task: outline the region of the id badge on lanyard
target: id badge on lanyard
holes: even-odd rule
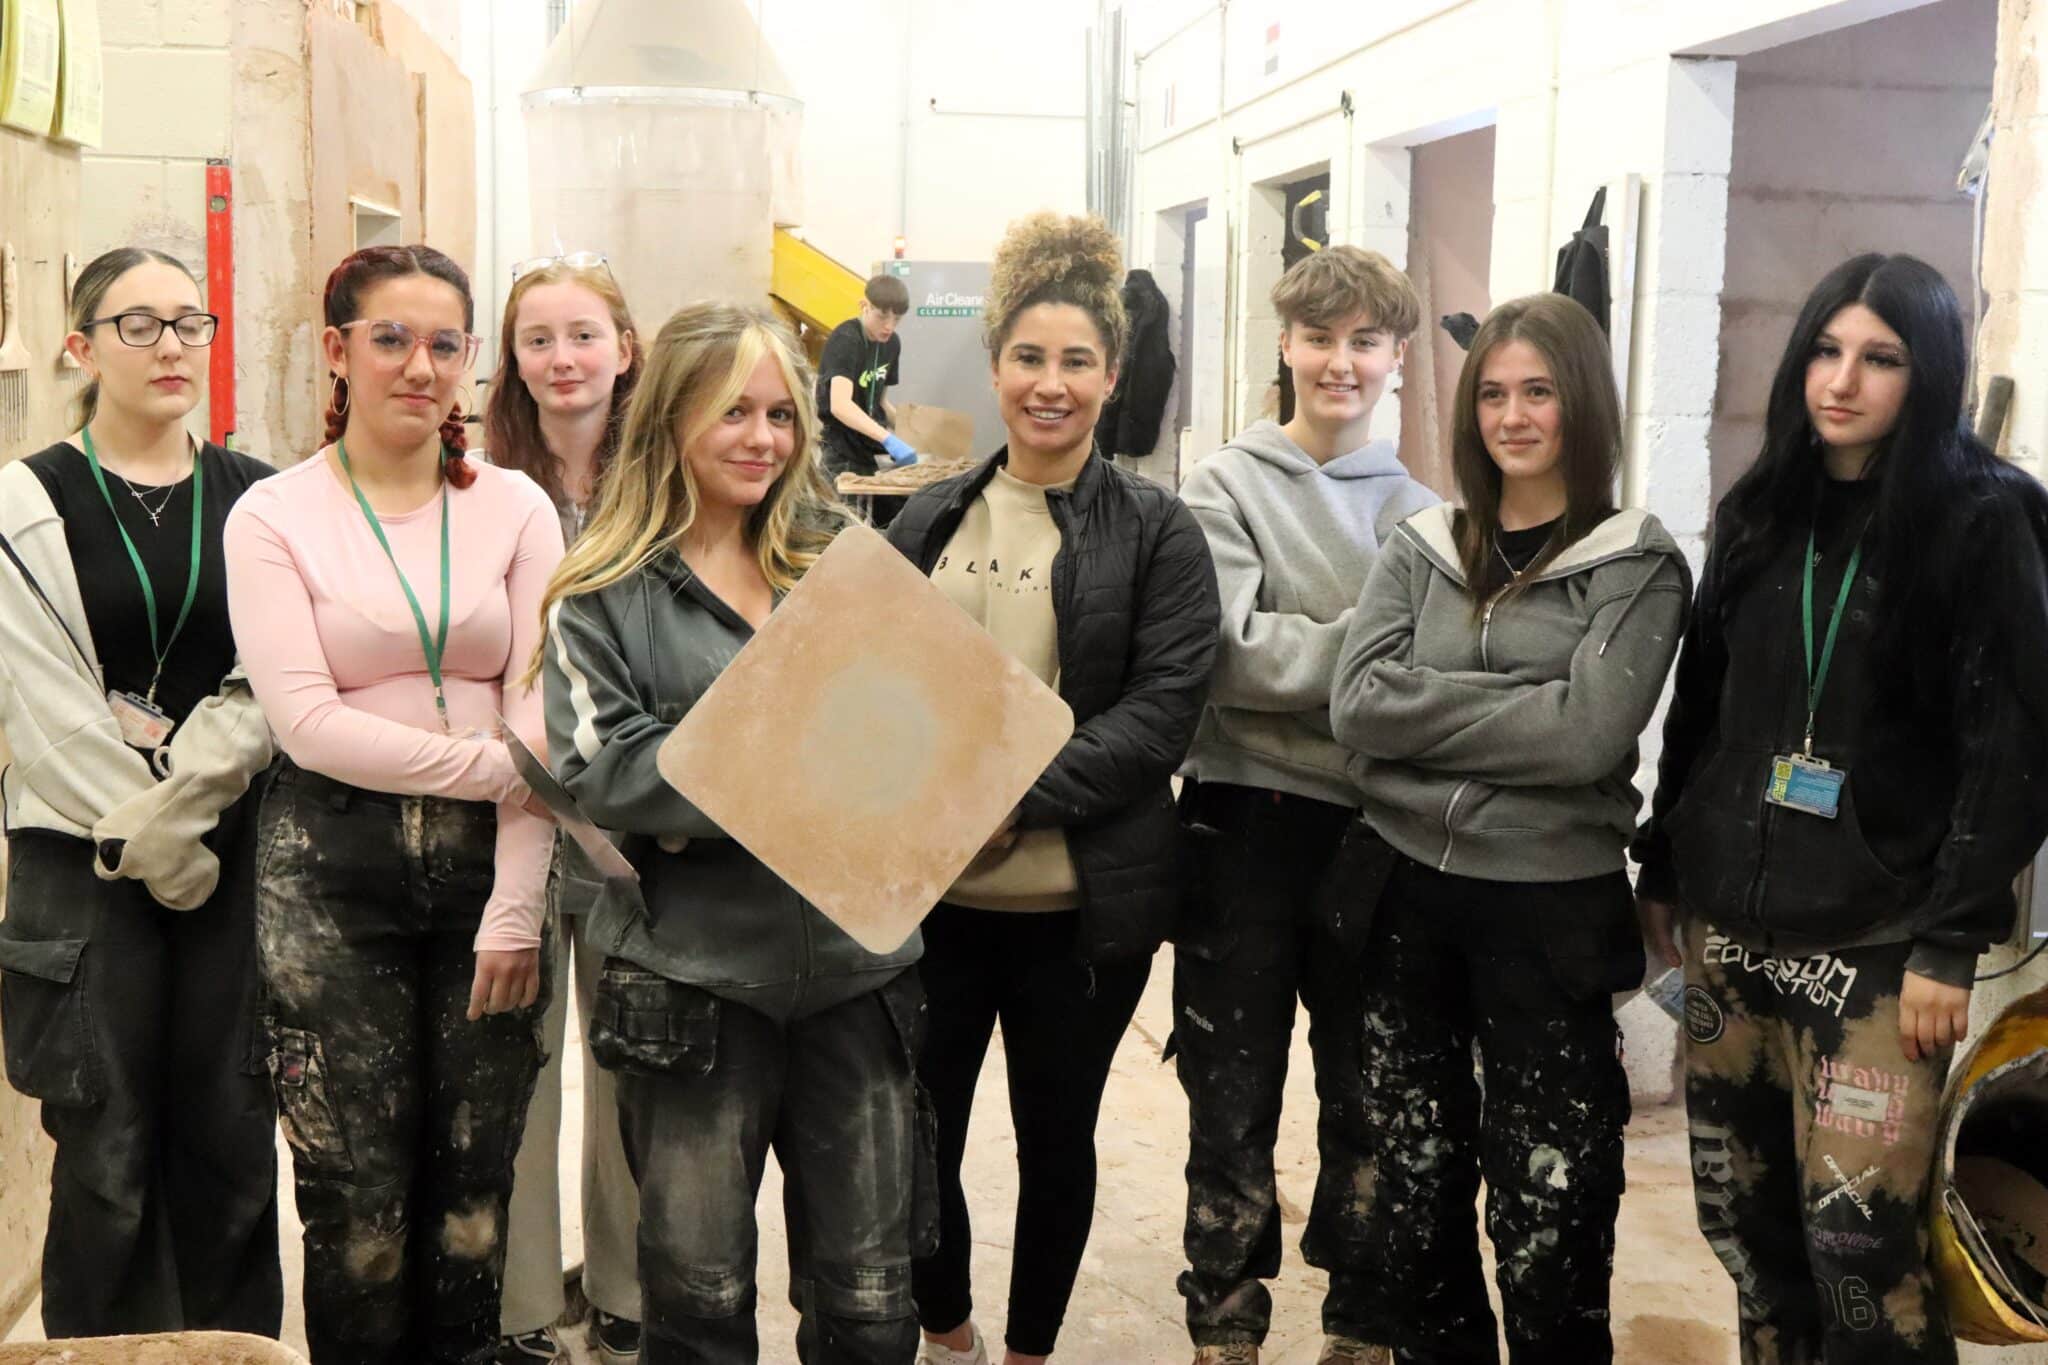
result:
[[[89,426],[81,432],[83,448],[93,476],[129,558],[143,596],[154,664],[150,686],[144,695],[110,688],[106,700],[125,745],[152,753],[161,748],[177,725],[156,703],[156,694],[170,650],[185,626],[197,596],[203,544],[203,461],[194,453],[192,476],[192,503],[187,586],[180,610],[167,636],[162,633],[154,587],[137,547],[120,519],[99,462]]]
[[[1837,818],[1848,773],[1814,754],[1814,732],[1818,708],[1835,649],[1837,637],[1860,563],[1863,546],[1860,534],[1846,568],[1817,665],[1814,655],[1813,610],[1814,565],[1817,555],[1817,531],[1810,531],[1804,566],[1802,613],[1808,696],[1808,707],[1803,752],[1774,756],[1764,794],[1765,802],[1782,808],[1828,819]]]

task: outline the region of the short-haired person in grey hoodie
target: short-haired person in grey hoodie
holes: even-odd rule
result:
[[[1352,749],[1365,818],[1385,843],[1384,874],[1362,960],[1363,1071],[1377,1180],[1367,1253],[1379,1271],[1364,1288],[1363,1325],[1407,1361],[1497,1361],[1496,1326],[1482,1278],[1473,1203],[1483,1174],[1511,1358],[1518,1365],[1596,1365],[1611,1360],[1609,1286],[1629,1102],[1609,993],[1641,983],[1644,962],[1623,855],[1641,802],[1633,784],[1638,746],[1685,628],[1691,580],[1679,548],[1652,515],[1613,507],[1621,432],[1608,343],[1592,316],[1572,299],[1551,293],[1504,303],[1479,327],[1458,384],[1451,455],[1464,508],[1434,507],[1405,523],[1375,564],[1345,641],[1330,713],[1337,738]],[[1484,1066],[1484,1104],[1472,1064],[1474,1043]],[[1346,893],[1368,902],[1372,886],[1363,880]]]
[[[1260,421],[1195,468],[1181,491],[1209,540],[1224,613],[1212,691],[1183,774],[1182,806],[1196,868],[1175,955],[1173,1052],[1189,1104],[1187,1268],[1179,1278],[1197,1365],[1253,1363],[1270,1326],[1271,1298],[1263,1282],[1280,1271],[1282,1233],[1273,1160],[1298,993],[1311,1018],[1310,1039],[1319,1096],[1319,1175],[1303,1241],[1304,1258],[1331,1274],[1323,1312],[1325,1365],[1377,1360],[1352,1305],[1376,1267],[1363,1260],[1362,1190],[1373,1180],[1364,1137],[1356,997],[1351,985],[1358,949],[1315,918],[1316,894],[1357,804],[1346,750],[1332,738],[1328,704],[1340,650],[1371,565],[1400,522],[1439,499],[1407,474],[1391,442],[1368,439],[1373,413],[1421,315],[1414,287],[1383,256],[1349,245],[1314,253],[1290,268],[1271,293],[1298,402],[1290,422]]]

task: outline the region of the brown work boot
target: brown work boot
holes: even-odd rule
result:
[[[1316,1365],[1395,1365],[1391,1347],[1369,1344],[1354,1338],[1333,1335],[1326,1338]]]
[[[1259,1348],[1256,1344],[1240,1342],[1201,1346],[1197,1348],[1192,1365],[1259,1365]]]

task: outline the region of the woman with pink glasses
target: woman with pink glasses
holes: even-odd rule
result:
[[[314,1365],[484,1365],[496,1349],[512,1164],[540,1056],[544,891],[553,831],[516,775],[500,730],[501,715],[537,749],[544,743],[538,695],[517,683],[538,644],[541,595],[564,546],[554,506],[530,478],[464,458],[456,394],[477,350],[468,280],[453,260],[427,247],[369,248],[344,259],[326,283],[323,346],[333,380],[325,449],[244,495],[225,529],[232,625],[253,687],[283,752],[260,810],[256,943],[271,1014],[270,1069],[294,1163],[305,1245],[304,1314]]]

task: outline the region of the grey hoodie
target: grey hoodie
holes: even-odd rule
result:
[[[1345,642],[1332,701],[1334,734],[1358,754],[1352,766],[1368,820],[1397,850],[1442,871],[1510,883],[1578,879],[1620,870],[1641,801],[1633,782],[1639,735],[1651,716],[1683,633],[1691,595],[1690,573],[1680,551],[1655,518],[1639,509],[1617,512],[1533,576],[1524,590],[1475,618],[1453,538],[1451,507],[1436,507],[1403,524],[1372,571]]]
[[[1220,589],[1222,624],[1211,695],[1182,773],[1203,780],[1266,788],[1349,806],[1358,796],[1346,767],[1350,754],[1331,735],[1328,700],[1339,653],[1366,578],[1385,540],[1404,519],[1438,501],[1434,493],[1408,476],[1391,442],[1375,442],[1320,466],[1270,421],[1259,421],[1194,469],[1181,490],[1208,540]]]

